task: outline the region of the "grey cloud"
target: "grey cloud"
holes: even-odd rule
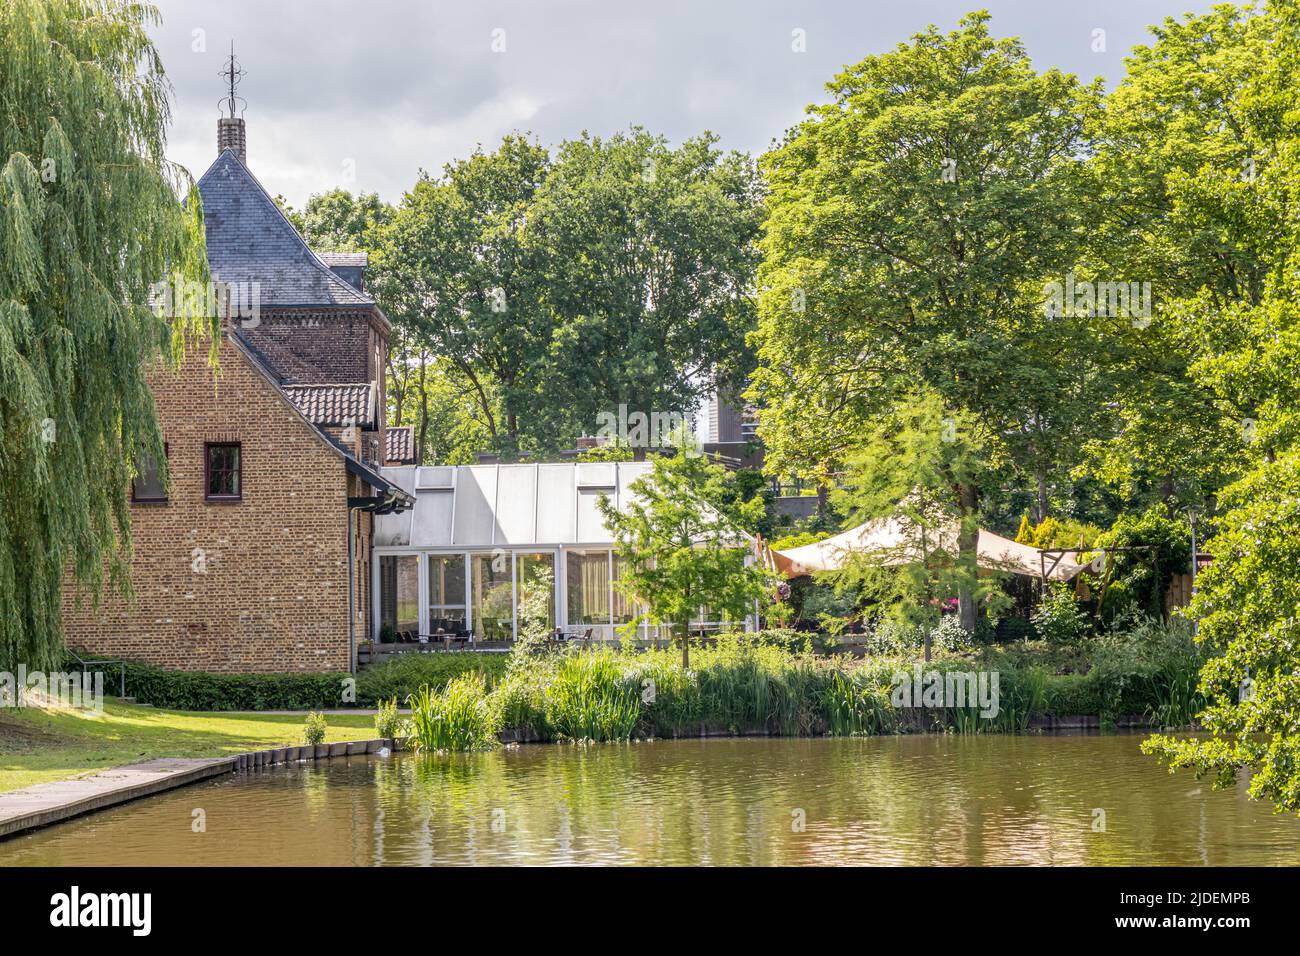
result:
[[[806,104],[824,99],[824,84],[846,64],[891,47],[932,23],[949,30],[966,10],[988,7],[996,33],[1021,36],[1036,64],[1115,82],[1123,73],[1123,57],[1133,45],[1148,41],[1147,25],[1210,3],[1185,0],[1109,0],[1080,4],[1017,0],[922,0],[883,3],[783,2],[776,0],[659,1],[652,4],[591,0],[448,3],[395,0],[285,2],[161,0],[157,44],[176,92],[170,154],[198,176],[213,159],[223,58],[232,38],[248,75],[240,89],[246,99],[250,165],[269,189],[300,205],[309,194],[340,185],[397,200],[421,167],[433,170],[514,129],[530,131],[548,145],[583,131],[604,135],[637,122],[676,141],[711,128],[728,147],[760,152],[801,117]],[[807,53],[791,52],[791,30],[806,31]],[[1106,30],[1106,53],[1092,52],[1093,29]],[[505,30],[506,52],[492,53],[492,30]],[[192,52],[195,29],[204,30],[207,52]],[[345,160],[355,163],[355,180],[345,179]]]

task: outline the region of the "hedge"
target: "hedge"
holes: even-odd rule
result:
[[[343,694],[350,675],[343,672],[232,674],[170,670],[139,662],[125,663],[126,696],[159,708],[195,711],[305,710],[347,707]],[[481,672],[490,685],[505,671],[506,655],[467,652],[446,654],[409,654],[365,669],[356,677],[355,706],[370,707],[395,696],[404,707],[407,696],[426,683],[439,691],[453,678],[472,669]],[[105,686],[116,692],[118,670],[114,666],[106,675]],[[64,669],[77,670],[77,666],[69,661]]]
[[[350,675],[343,673],[231,674],[173,671],[139,663],[127,663],[126,668],[126,688],[128,696],[157,707],[180,710],[209,711],[308,710],[343,707],[344,683]]]
[[[345,682],[351,675],[339,672],[280,673],[262,674],[229,674],[170,670],[141,662],[127,661],[125,665],[125,690],[127,696],[156,707],[178,710],[207,711],[304,710],[342,707]],[[115,694],[118,686],[117,666],[110,666],[105,673],[105,690]],[[70,657],[64,664],[64,670],[79,670],[80,666]]]
[[[483,675],[488,686],[492,687],[505,671],[509,655],[468,652],[399,655],[383,663],[370,665],[358,674],[357,693],[358,705],[373,706],[378,702],[396,697],[400,705],[405,706],[406,698],[426,684],[436,691],[440,691],[454,678],[468,672],[476,671]]]

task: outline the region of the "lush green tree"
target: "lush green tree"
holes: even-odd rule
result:
[[[432,464],[473,464],[478,454],[491,446],[491,437],[477,398],[466,381],[449,367],[447,362],[419,346],[409,347],[409,335],[399,327],[390,343],[388,377],[389,425],[413,427],[416,462]]]
[[[291,219],[313,250],[327,252],[372,251],[378,248],[381,230],[393,219],[395,212],[392,206],[382,201],[376,193],[359,193],[355,195],[340,187],[324,193],[312,195],[301,213],[294,213]]]
[[[1092,334],[1105,353],[1107,389],[1098,391],[1096,407],[1111,411],[1089,439],[1084,467],[1129,495],[1199,503],[1241,472],[1244,421],[1257,417],[1258,394],[1226,394],[1192,372],[1191,366],[1220,352],[1241,330],[1231,316],[1239,304],[1258,305],[1271,267],[1268,199],[1258,187],[1268,156],[1249,135],[1247,87],[1268,62],[1268,41],[1277,24],[1247,8],[1224,5],[1152,28],[1154,43],[1137,47],[1127,61],[1127,73],[1088,130],[1096,153],[1087,165],[1091,242],[1079,269],[1092,277],[1149,282],[1154,312],[1135,322],[1124,316],[1096,316]]]
[[[576,457],[577,462],[612,462],[631,461],[635,460],[635,452],[626,441],[616,435],[613,440],[579,452]]]
[[[996,576],[981,576],[977,561],[978,515],[962,512],[951,490],[963,484],[979,485],[990,468],[990,435],[973,413],[947,410],[937,394],[910,395],[888,414],[881,416],[861,447],[849,456],[844,473],[844,487],[835,494],[844,510],[852,514],[854,523],[892,522],[898,533],[898,544],[877,550],[847,554],[844,569],[827,575],[839,590],[849,589],[864,595],[889,617],[923,630],[925,660],[931,659],[931,633],[938,625],[945,603],[967,593],[975,604],[987,605],[1000,593]]]
[[[901,406],[897,398],[923,385],[955,410],[976,415],[1000,455],[1023,475],[1048,483],[1066,469],[1088,422],[1093,359],[1079,343],[1079,318],[1047,314],[1044,283],[1061,280],[1080,250],[1083,130],[1101,92],[1055,70],[1037,74],[1018,40],[990,37],[985,13],[969,15],[948,35],[931,28],[890,52],[868,57],[829,83],[832,102],[815,108],[762,163],[771,191],[760,271],[759,366],[750,395],[757,404],[770,472],[811,474],[827,482],[851,453],[872,420]],[[978,513],[983,488],[963,481],[951,493],[965,523]],[[974,627],[974,606],[968,594],[962,601],[963,624]]]
[[[655,456],[651,471],[631,484],[632,498],[621,512],[603,495],[599,500],[599,509],[613,537],[622,568],[618,586],[630,598],[644,604],[653,623],[669,625],[679,639],[684,667],[689,667],[689,621],[703,608],[738,621],[753,613],[755,602],[766,591],[767,573],[749,560],[753,554],[745,533],[763,516],[762,498],[742,499],[733,493],[734,475],[689,448],[688,441],[678,440],[679,450],[674,456]]]
[[[521,136],[510,136],[491,154],[478,150],[468,159],[449,163],[438,178],[425,174],[404,197],[391,223],[384,230],[374,269],[373,290],[389,317],[409,335],[410,345],[445,361],[470,390],[496,450],[509,454],[520,448],[526,416],[536,404],[536,376],[542,373],[551,337],[551,320],[538,287],[546,275],[527,239],[533,198],[551,166],[547,150]]]
[[[1300,451],[1293,450],[1265,463],[1222,495],[1227,510],[1220,522],[1220,531],[1208,544],[1215,561],[1201,573],[1191,611],[1198,620],[1198,639],[1219,652],[1202,669],[1200,688],[1212,704],[1198,719],[1211,735],[1208,739],[1158,736],[1144,743],[1144,749],[1168,759],[1171,769],[1193,768],[1199,776],[1208,774],[1216,786],[1230,786],[1242,771],[1250,772],[1250,795],[1271,801],[1278,809],[1300,814],[1300,658],[1300,573]]]
[[[131,529],[126,496],[134,462],[146,456],[165,460],[145,372],[161,356],[176,357],[189,334],[210,331],[214,319],[196,310],[187,289],[208,279],[198,195],[185,207],[177,197],[191,185],[187,174],[164,158],[169,106],[167,81],[147,31],[158,21],[155,9],[147,4],[66,0],[9,0],[0,7],[0,436],[0,670],[56,665],[61,656],[61,584],[67,571],[98,596],[105,574],[125,591]],[[175,316],[154,311],[156,286],[166,275],[173,281]]]
[[[1185,298],[1183,321],[1199,336],[1189,374],[1221,401],[1242,408],[1247,402],[1254,415],[1241,458],[1246,474],[1219,494],[1218,532],[1208,544],[1215,561],[1200,575],[1191,611],[1198,622],[1198,638],[1219,653],[1202,670],[1201,690],[1213,703],[1201,717],[1211,739],[1152,738],[1146,748],[1169,759],[1172,768],[1191,767],[1223,787],[1244,770],[1252,773],[1250,792],[1287,811],[1300,812],[1300,676],[1300,651],[1297,643],[1300,597],[1300,403],[1300,225],[1300,132],[1295,121],[1294,92],[1300,81],[1300,10],[1292,3],[1276,3],[1265,9],[1267,43],[1250,51],[1256,68],[1237,94],[1240,105],[1239,135],[1255,162],[1254,176],[1232,180],[1224,166],[1238,157],[1204,165],[1187,185],[1191,201],[1210,209],[1221,198],[1213,218],[1223,232],[1253,243],[1263,275],[1258,294],[1246,288],[1220,302],[1207,290]]]
[[[1106,555],[1104,573],[1099,587],[1106,616],[1130,607],[1151,618],[1163,618],[1165,614],[1165,598],[1175,575],[1189,574],[1191,570],[1191,528],[1188,518],[1181,514],[1170,515],[1164,505],[1156,503],[1140,513],[1121,515],[1111,528],[1096,537],[1097,546],[1119,549]],[[1113,601],[1107,595],[1113,590],[1117,596]]]
[[[410,333],[412,341],[448,363],[476,394],[495,449],[505,454],[556,450],[595,430],[603,411],[683,416],[717,385],[735,389],[747,365],[745,335],[752,323],[752,285],[759,212],[753,166],[743,155],[719,153],[708,135],[670,148],[663,139],[635,129],[606,140],[588,137],[560,144],[553,162],[546,149],[520,136],[508,136],[497,150],[448,165],[439,179],[423,175],[383,234],[373,287],[390,317]]]
[[[543,379],[536,386],[541,402],[535,414],[547,433],[568,438],[594,429],[602,412],[616,412],[620,403],[632,412],[687,414],[715,389],[737,390],[750,366],[744,337],[753,324],[753,281],[760,214],[755,170],[747,155],[719,152],[710,133],[671,148],[664,138],[635,127],[606,139],[588,136],[564,142],[530,212],[530,238],[546,267],[545,300],[553,328]]]

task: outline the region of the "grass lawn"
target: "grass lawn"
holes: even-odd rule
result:
[[[61,710],[15,709],[0,710],[0,793],[34,784],[73,777],[100,769],[161,757],[208,757],[300,743],[306,714],[230,713],[187,712],[157,709],[105,700],[104,714],[98,716]],[[373,714],[327,714],[328,742],[370,738],[374,736]]]

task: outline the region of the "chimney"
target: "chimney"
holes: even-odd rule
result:
[[[221,117],[218,121],[218,156],[227,148],[233,149],[243,163],[247,164],[246,149],[245,120],[241,117]]]

